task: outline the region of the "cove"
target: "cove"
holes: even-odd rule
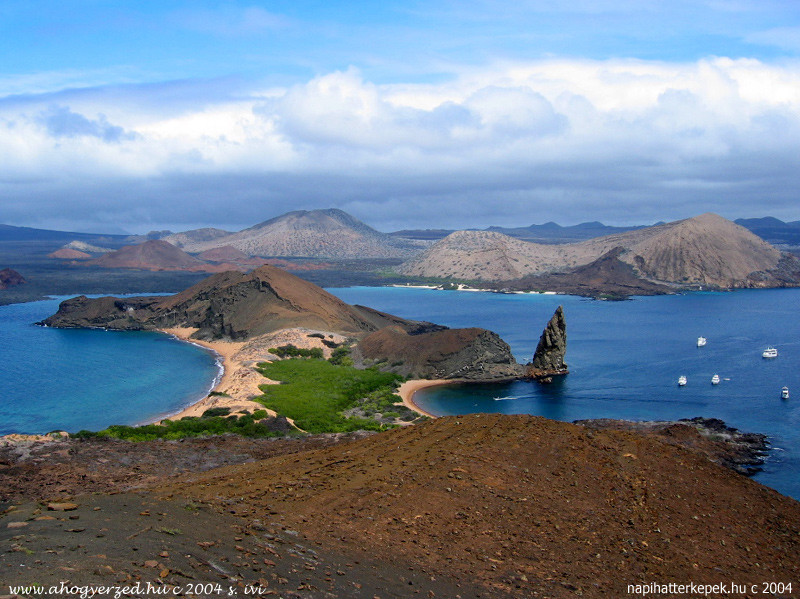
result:
[[[80,329],[54,329],[32,324],[56,312],[61,298],[49,300],[0,307],[0,356],[3,366],[0,372],[0,435],[14,433],[44,433],[56,430],[75,432],[82,429],[99,430],[113,424],[135,425],[174,413],[206,396],[220,371],[214,355],[198,346],[179,341],[164,334],[149,332],[120,332]]]
[[[423,389],[413,396],[417,405],[436,415],[455,415],[479,412],[532,414],[563,421],[592,418],[611,418],[635,420],[673,420],[698,416],[717,418],[744,431],[768,434],[773,448],[763,470],[755,479],[795,498],[800,498],[800,321],[797,317],[800,295],[799,289],[744,290],[732,292],[705,292],[666,296],[638,297],[622,302],[597,301],[572,296],[431,290],[415,288],[361,288],[329,289],[348,303],[359,303],[403,317],[430,321],[453,327],[478,326],[493,330],[508,342],[519,362],[530,361],[542,330],[558,305],[563,305],[567,324],[569,375],[549,385],[519,381],[505,384],[468,384]],[[762,350],[771,344],[779,350],[779,357],[771,361],[761,357]],[[788,385],[795,399],[780,400],[780,388]],[[708,339],[706,347],[698,348],[695,341],[702,335]],[[678,376],[687,375],[688,383],[684,388],[677,385]],[[710,384],[715,373],[722,379],[719,385]]]

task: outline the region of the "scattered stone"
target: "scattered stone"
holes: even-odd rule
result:
[[[79,507],[78,504],[70,502],[53,502],[47,504],[47,509],[53,511],[70,511],[75,510]]]

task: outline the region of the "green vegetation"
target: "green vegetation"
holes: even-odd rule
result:
[[[350,346],[342,345],[333,350],[329,362],[334,365],[349,367],[353,367],[353,362],[350,356],[351,349]]]
[[[176,421],[165,420],[160,424],[137,426],[113,425],[103,430],[95,432],[83,430],[73,435],[78,438],[112,438],[133,441],[143,441],[160,439],[173,440],[189,437],[219,435],[231,433],[249,437],[273,437],[284,436],[286,432],[273,430],[266,424],[259,422],[260,417],[255,415],[263,412],[266,417],[266,411],[260,410],[253,414],[234,415],[225,417],[222,413],[227,413],[227,408],[213,408],[206,411],[202,417],[187,417]]]
[[[269,348],[269,352],[281,358],[292,357],[300,357],[318,359],[323,359],[323,352],[321,348],[316,348],[306,349],[298,348],[292,344],[288,344],[275,348]]]
[[[298,427],[310,433],[337,432],[347,432],[357,430],[382,430],[387,428],[387,423],[363,416],[381,412],[391,406],[392,411],[398,413],[400,408],[392,405],[397,401],[394,391],[402,377],[393,373],[381,372],[376,369],[359,370],[340,362],[350,360],[349,356],[340,356],[338,364],[323,360],[288,360],[259,364],[258,369],[265,377],[284,383],[280,385],[262,385],[264,395],[256,400],[276,412],[293,420]],[[346,417],[349,410],[354,417]],[[357,416],[352,410],[356,410],[361,417]]]

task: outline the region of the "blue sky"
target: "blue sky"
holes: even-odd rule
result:
[[[0,223],[102,231],[211,226],[239,229],[292,209],[340,207],[379,229],[482,226],[599,220],[611,224],[637,224],[682,218],[711,210],[729,218],[770,215],[789,220],[800,220],[800,2],[771,0],[505,1],[484,0],[408,2],[158,2],[9,0],[0,5]]]

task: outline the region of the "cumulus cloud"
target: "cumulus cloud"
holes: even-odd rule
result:
[[[753,201],[760,202],[759,214],[791,216],[800,177],[795,164],[800,146],[800,64],[769,64],[745,59],[712,58],[681,64],[631,60],[551,60],[499,64],[479,69],[465,69],[445,82],[421,84],[380,84],[366,80],[356,68],[328,73],[293,86],[220,91],[161,107],[158,88],[129,88],[147,98],[131,110],[114,110],[103,87],[59,99],[33,96],[0,103],[0,187],[5,198],[27,197],[27,206],[5,209],[0,221],[33,224],[30,214],[47,212],[55,198],[64,217],[77,219],[93,193],[109,206],[127,206],[135,196],[138,210],[129,213],[128,228],[143,228],[136,221],[177,227],[180,222],[221,226],[249,225],[292,208],[341,207],[379,227],[460,226],[555,221],[654,222],[712,210],[731,218],[754,215]],[[92,183],[78,182],[92,172]]]

